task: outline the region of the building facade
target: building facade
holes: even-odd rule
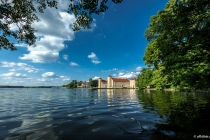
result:
[[[101,78],[98,79],[98,88],[136,88],[136,78],[131,78],[133,79],[129,80],[125,78],[113,78],[109,75],[107,78],[107,80],[104,80]]]

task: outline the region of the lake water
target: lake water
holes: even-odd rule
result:
[[[143,140],[152,139],[192,139],[198,137],[210,136],[210,96],[205,94],[184,93],[176,92],[152,91],[139,91],[131,89],[105,90],[107,89],[99,90],[80,89],[30,88],[29,89],[23,88],[5,89],[3,87],[0,91],[0,139],[11,140],[36,140],[45,139],[54,140],[75,139],[73,140],[92,139],[90,140],[99,139],[139,139]]]

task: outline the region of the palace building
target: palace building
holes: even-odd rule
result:
[[[98,79],[98,88],[136,88],[136,78],[131,78],[133,79],[129,80],[125,78],[113,78],[109,75],[107,78],[107,80],[104,80],[101,78]]]

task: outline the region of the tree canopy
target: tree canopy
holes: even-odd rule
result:
[[[32,23],[39,21],[39,17],[35,13],[39,12],[43,13],[45,8],[47,7],[56,8],[57,10],[57,1],[55,0],[0,0],[0,50],[3,48],[7,50],[16,50],[17,48],[15,47],[13,42],[11,42],[9,38],[13,38],[17,40],[19,42],[23,42],[29,45],[34,45],[36,41],[36,37],[35,34],[36,30],[32,26],[31,28]],[[90,29],[92,21],[93,21],[92,14],[99,14],[105,12],[108,8],[107,4],[108,0],[70,0],[70,4],[68,9],[65,11],[71,14],[75,14],[76,20],[73,26],[73,30],[76,31],[81,30],[79,29],[85,28]],[[9,28],[13,24],[17,25],[18,29],[18,30],[14,31]],[[120,3],[124,0],[112,0],[112,2],[116,3]]]
[[[169,0],[164,10],[159,11],[157,15],[152,16],[149,26],[145,33],[145,36],[149,43],[145,51],[143,59],[148,66],[154,66],[157,68],[159,63],[164,67],[163,74],[167,77],[167,81],[178,88],[182,88],[186,87],[192,89],[210,89],[210,53],[209,49],[210,43],[210,0]]]
[[[89,86],[93,87],[97,87],[97,80],[93,80],[91,77],[89,80]]]
[[[151,69],[147,68],[143,68],[140,72],[140,73],[137,78],[137,86],[141,88],[144,88],[150,85],[152,76],[152,72]]]
[[[65,85],[63,85],[63,87],[72,88],[77,88],[77,82],[78,84],[77,80],[72,80],[69,84]]]

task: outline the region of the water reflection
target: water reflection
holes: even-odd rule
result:
[[[77,139],[83,139],[87,137],[95,139],[100,137],[102,134],[106,139],[119,138],[124,138],[120,129],[114,126],[112,122],[119,122],[118,125],[125,125],[130,120],[124,120],[119,118],[115,118],[111,115],[116,114],[118,115],[123,114],[132,114],[137,113],[136,108],[139,108],[138,103],[138,99],[135,93],[135,90],[108,90],[68,89],[5,89],[0,92],[0,106],[1,110],[0,119],[0,139],[4,139],[8,140],[15,139],[69,139],[69,137]],[[134,124],[130,124],[130,129]]]
[[[71,138],[74,139],[101,139],[102,137],[105,139],[190,139],[195,135],[210,135],[210,120],[209,122],[210,113],[209,109],[210,103],[210,96],[206,95],[174,92],[150,91],[137,91],[134,89],[98,89],[96,90],[82,89],[6,89],[0,89],[0,139],[4,139],[8,140],[13,139],[24,139],[28,140],[35,139],[56,139],[63,140]],[[135,135],[129,134],[124,134],[125,129],[128,132],[140,132]],[[141,125],[138,124],[139,121]]]
[[[159,122],[155,125],[156,129],[153,129],[153,134],[152,138],[155,139],[192,139],[194,135],[210,135],[210,119],[209,121],[210,113],[210,109],[209,111],[210,103],[210,96],[206,95],[191,93],[170,92],[158,91],[150,91],[150,94],[146,91],[139,91],[138,95],[140,100],[143,102],[143,108],[151,110],[152,108],[155,109],[158,114],[159,114],[160,118]]]

